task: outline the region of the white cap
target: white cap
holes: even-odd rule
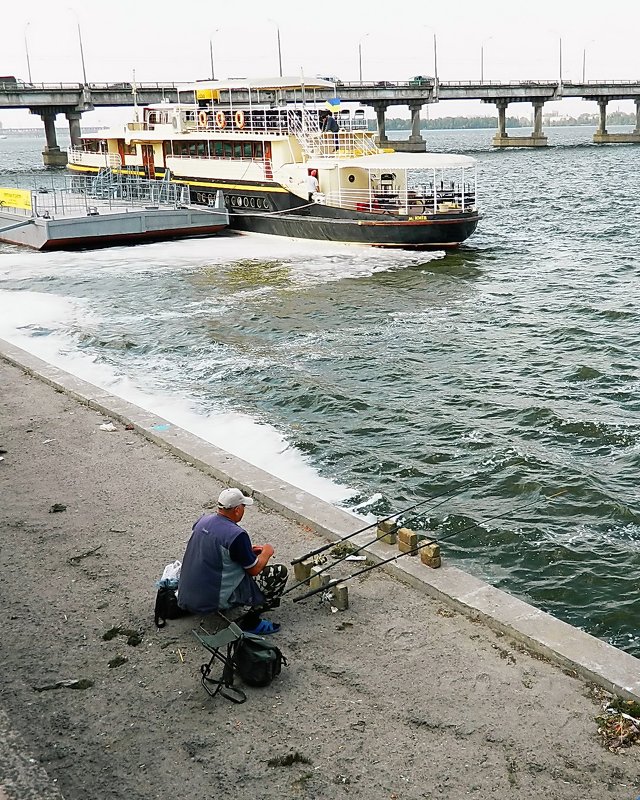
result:
[[[227,488],[221,492],[218,498],[218,506],[227,509],[231,509],[241,505],[248,506],[252,505],[254,501],[251,497],[246,496],[237,488]]]

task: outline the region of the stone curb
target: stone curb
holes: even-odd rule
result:
[[[532,652],[537,653],[624,698],[640,701],[640,660],[456,568],[445,565],[436,570],[426,567],[416,558],[407,557],[383,567],[387,572],[408,584],[511,637]],[[0,339],[0,357],[91,408],[124,424],[131,424],[138,433],[225,484],[238,486],[264,506],[332,541],[337,541],[363,525],[360,519],[228,453],[164,419],[72,375],[5,341]],[[377,543],[366,548],[369,558],[378,562],[394,553],[387,545]],[[354,543],[362,545],[376,534],[368,533],[353,538]]]

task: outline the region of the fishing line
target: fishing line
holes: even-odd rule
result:
[[[395,533],[407,524],[413,520],[418,519],[420,515],[413,515],[401,523],[395,524],[393,528],[378,535],[372,540],[363,544],[341,557],[328,564],[314,573],[314,577],[339,564],[350,557],[356,554],[365,548],[371,546],[385,537]],[[430,512],[467,490],[462,490],[452,497],[446,497],[438,503],[425,510]],[[282,596],[304,584],[308,584],[308,577],[285,590]],[[339,546],[342,542],[335,542],[330,546]]]
[[[448,489],[433,496],[423,500],[403,510],[392,513],[385,517],[342,538],[341,541],[343,542],[380,524],[391,519],[405,514],[436,499],[445,495],[451,494],[455,495],[461,493],[474,484],[478,477],[476,475],[472,480],[462,486],[462,488]],[[333,547],[341,542],[333,542],[315,549],[306,554],[294,559],[290,563],[293,565],[319,554]]]
[[[294,603],[299,602],[312,596],[320,592],[327,591],[332,587],[345,582],[366,573],[376,568],[397,560],[403,556],[416,553],[423,548],[432,544],[439,543],[453,536],[478,527],[483,526],[494,520],[508,518],[514,514],[538,503],[539,498],[530,503],[509,512],[492,516],[481,521],[468,526],[458,531],[454,531],[437,539],[430,539],[421,543],[416,547],[406,552],[402,552],[381,561],[377,563],[366,567],[342,579],[332,579],[324,586],[311,590],[300,596],[293,599]],[[550,500],[568,491],[564,489],[556,493],[545,498],[545,500]]]

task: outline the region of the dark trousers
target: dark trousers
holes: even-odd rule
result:
[[[286,565],[275,564],[273,565],[267,565],[255,578],[255,582],[265,598],[264,602],[261,606],[252,608],[245,614],[241,621],[241,627],[248,629],[255,628],[259,623],[261,613],[280,606],[280,599],[285,589],[288,576],[288,571]]]

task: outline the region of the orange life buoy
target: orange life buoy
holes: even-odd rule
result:
[[[207,127],[208,125],[208,120],[206,112],[203,110],[201,111],[200,111],[198,116],[199,124],[203,127]]]
[[[245,122],[245,116],[243,110],[238,110],[235,114],[235,126],[240,129],[244,128]]]
[[[215,118],[216,124],[219,128],[224,128],[226,125],[226,117],[223,111],[219,110],[221,111],[216,112]]]

